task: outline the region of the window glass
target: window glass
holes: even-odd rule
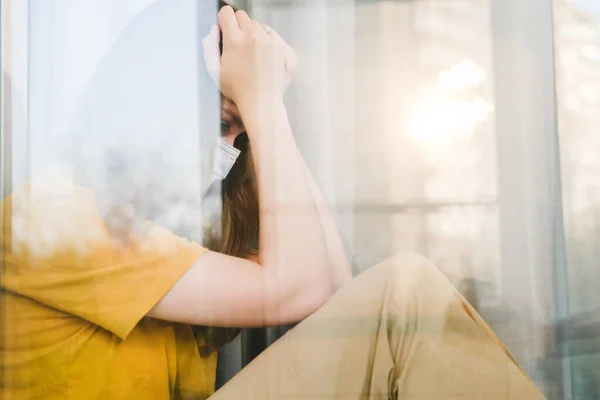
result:
[[[299,54],[300,68],[284,99],[296,142],[334,214],[356,274],[399,252],[417,252],[429,258],[488,322],[549,399],[600,399],[600,343],[596,337],[600,324],[600,268],[600,132],[600,2],[590,0],[232,0],[234,4],[279,33]],[[125,198],[99,199],[107,204],[145,199],[140,209],[174,233],[201,241],[222,212],[219,182],[211,187],[214,150],[220,134],[220,94],[208,74],[200,74],[202,39],[216,20],[216,1],[135,0],[7,0],[2,2],[1,181],[3,197],[31,177],[71,162],[76,172],[99,188],[131,167],[136,172],[121,183],[123,188],[138,187]],[[217,386],[222,385],[288,328],[277,327],[245,331],[220,352]]]
[[[555,16],[555,30],[557,105],[561,161],[561,169],[566,248],[568,266],[566,279],[568,283],[568,317],[565,322],[564,340],[572,358],[573,378],[573,399],[590,399],[600,397],[600,381],[598,373],[600,369],[600,349],[597,338],[600,303],[600,297],[597,284],[600,278],[598,263],[600,252],[598,241],[600,230],[600,164],[597,157],[600,152],[600,116],[598,112],[600,105],[600,5],[597,1],[583,0],[570,1],[556,0],[554,4]]]

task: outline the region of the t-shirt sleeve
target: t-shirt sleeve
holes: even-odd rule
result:
[[[115,239],[108,231],[98,211],[91,191],[74,186],[58,189],[59,198],[26,190],[19,191],[3,202],[3,252],[2,285],[3,289],[28,297],[40,303],[95,324],[124,339],[134,327],[207,250],[198,244],[177,236],[163,228],[148,224],[139,239],[127,244]]]

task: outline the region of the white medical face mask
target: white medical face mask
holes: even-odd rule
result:
[[[220,138],[217,142],[214,155],[213,170],[212,168],[211,182],[220,181],[226,178],[241,153],[242,152],[231,145],[224,140]]]
[[[213,162],[213,166],[207,187],[204,188],[202,199],[202,218],[205,231],[211,227],[213,232],[217,237],[220,236],[220,224],[219,219],[222,213],[221,184],[222,180],[226,178],[239,156],[240,151],[219,137],[214,148]],[[207,234],[203,230],[202,235]]]

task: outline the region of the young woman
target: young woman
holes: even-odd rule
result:
[[[217,251],[209,250],[154,223],[120,224],[121,220],[133,221],[141,208],[127,202],[107,213],[99,194],[68,179],[51,179],[15,192],[3,203],[2,323],[0,333],[0,392],[2,399],[204,399],[213,393],[217,348],[236,333],[235,328],[275,325],[304,320],[210,398],[221,399],[345,398],[454,399],[480,398],[525,399],[541,398],[535,387],[486,324],[433,265],[416,255],[400,255],[386,261],[353,279],[333,219],[295,144],[282,97],[297,63],[294,52],[270,29],[250,19],[246,13],[223,5],[218,15],[218,22],[204,42],[205,63],[222,90],[223,139],[243,150],[221,188],[224,211],[221,240],[206,244]],[[222,55],[218,46],[222,35]]]

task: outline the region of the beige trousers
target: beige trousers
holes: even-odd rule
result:
[[[512,399],[517,400],[544,399],[535,386],[484,321],[437,269],[425,259],[415,255],[401,255],[390,259],[364,272],[336,293],[323,307],[276,342],[212,396],[210,400],[255,399],[398,399],[410,400],[441,399]]]

